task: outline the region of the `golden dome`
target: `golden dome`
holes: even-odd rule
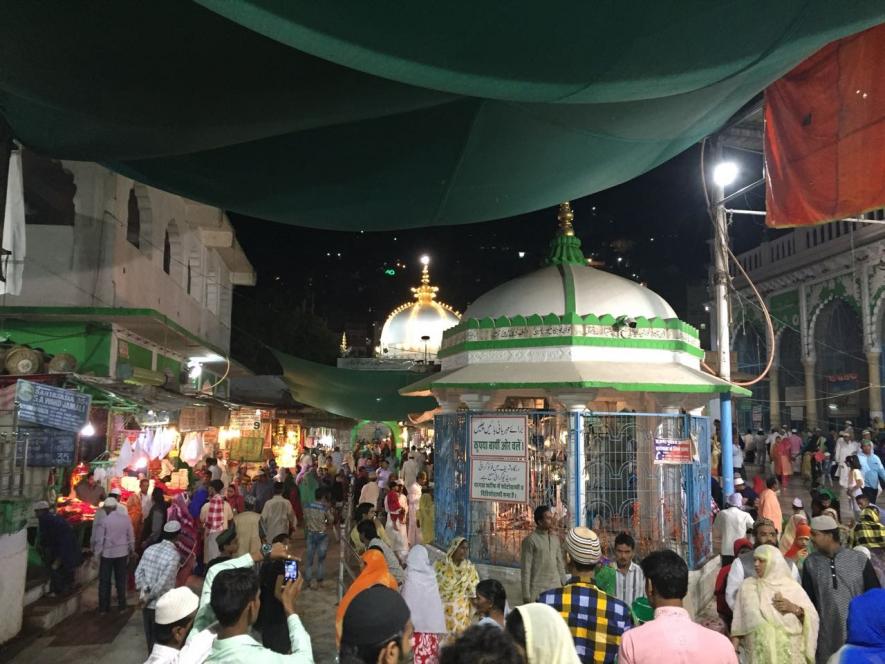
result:
[[[431,285],[429,274],[429,260],[426,256],[421,259],[423,266],[420,286],[411,289],[416,301],[404,304],[392,311],[382,328],[379,356],[385,358],[423,360],[426,352],[428,359],[435,360],[442,340],[442,335],[445,330],[457,325],[461,314],[448,305],[436,300],[438,287]],[[421,337],[428,337],[427,341]]]

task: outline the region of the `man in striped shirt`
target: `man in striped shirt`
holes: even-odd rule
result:
[[[645,578],[640,566],[634,562],[635,548],[635,540],[629,533],[621,532],[615,537],[615,557],[616,583],[615,596],[630,607],[637,598],[645,596]]]

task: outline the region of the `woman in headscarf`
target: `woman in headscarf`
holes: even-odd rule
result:
[[[433,489],[428,485],[422,487],[422,494],[419,502],[418,513],[422,542],[427,545],[431,544],[435,538],[435,508],[433,496]]]
[[[786,554],[794,542],[796,535],[796,528],[802,523],[808,523],[808,518],[804,511],[804,506],[800,498],[795,498],[792,503],[793,512],[787,520],[783,530],[779,543],[779,547],[782,553]]]
[[[161,540],[167,516],[167,509],[164,492],[161,488],[155,487],[151,495],[151,507],[149,513],[145,518],[141,536],[141,545],[143,550]]]
[[[406,522],[408,509],[407,501],[403,495],[403,488],[401,483],[397,481],[392,481],[384,501],[386,510],[388,514],[386,530],[394,551],[401,561],[405,561],[409,548]]]
[[[846,644],[831,657],[828,664],[868,664],[885,661],[885,622],[882,618],[885,613],[885,589],[873,589],[852,599],[848,607]]]
[[[341,600],[336,615],[336,639],[339,644],[340,642],[344,616],[348,607],[355,597],[362,591],[377,585],[385,586],[393,590],[398,590],[398,583],[389,572],[383,553],[379,549],[371,548],[361,555],[363,568]]]
[[[875,507],[869,506],[860,511],[860,519],[854,527],[851,537],[851,546],[864,546],[869,550],[871,562],[881,585],[885,585],[885,535],[885,527],[880,522],[879,510]]]
[[[457,637],[470,626],[472,617],[472,604],[471,600],[474,595],[476,585],[480,582],[476,567],[468,560],[469,545],[465,537],[456,537],[450,544],[445,559],[439,560],[435,563],[436,576],[445,612],[447,634],[452,637]]]
[[[140,493],[136,491],[130,494],[126,502],[126,508],[133,527],[134,541],[140,542],[144,519],[148,516],[142,514]]]
[[[735,541],[733,546],[734,558],[729,564],[722,566],[717,576],[714,587],[714,596],[716,600],[718,614],[726,625],[730,625],[733,613],[726,600],[726,588],[728,575],[733,564],[739,556],[748,551],[752,550],[752,542],[747,538],[740,538]]]
[[[737,595],[731,631],[732,639],[736,646],[741,643],[743,654],[741,661],[747,664],[809,664],[815,661],[819,623],[818,613],[802,586],[793,580],[785,559],[775,546],[763,545],[754,550],[755,578],[745,579]]]
[[[219,480],[212,480],[209,484],[209,500],[202,507],[200,511],[200,521],[203,527],[204,535],[204,562],[208,563],[221,555],[220,549],[216,540],[218,536],[227,529],[230,522],[233,518],[233,513],[229,504],[225,502],[222,494],[223,490],[223,483]]]
[[[181,527],[178,537],[175,541],[175,545],[178,550],[181,559],[177,585],[183,585],[192,571],[199,552],[200,542],[196,520],[192,517],[188,509],[188,502],[185,494],[181,493],[175,496],[167,513],[167,521],[178,521]]]
[[[427,550],[424,546],[416,545],[409,552],[402,595],[410,610],[414,633],[412,639],[414,661],[418,664],[437,664],[439,656],[440,640],[446,633],[445,614],[434,570],[430,563]]]
[[[785,490],[788,484],[789,478],[792,474],[791,442],[789,438],[779,436],[776,441],[773,447],[774,451],[775,474],[779,477],[781,485]]]
[[[807,523],[801,523],[797,526],[794,539],[790,547],[784,555],[785,559],[794,563],[801,572],[805,560],[809,554],[808,546],[811,536],[811,530]]]
[[[537,603],[530,603],[515,608],[509,615],[506,621],[506,630],[512,637],[525,656],[526,664],[581,664],[574,646],[573,637],[565,621],[559,613],[549,605]]]

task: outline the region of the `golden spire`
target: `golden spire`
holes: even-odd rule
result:
[[[341,340],[339,348],[341,355],[341,357],[345,357],[347,353],[348,349],[347,343],[346,332],[342,332]]]
[[[430,256],[423,255],[420,260],[423,266],[421,280],[421,285],[417,288],[411,289],[414,296],[420,304],[428,304],[435,298],[439,288],[430,285],[429,268]]]
[[[569,201],[566,201],[560,204],[557,218],[559,222],[559,228],[558,235],[570,237],[575,235],[573,225],[574,215]]]

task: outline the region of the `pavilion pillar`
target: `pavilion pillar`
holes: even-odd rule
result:
[[[815,372],[816,364],[816,359],[812,357],[802,360],[804,371],[805,414],[806,427],[811,430],[818,425],[818,413],[817,409],[818,403],[816,399],[816,376]]]
[[[769,399],[770,403],[769,412],[769,428],[773,428],[779,426],[781,422],[779,394],[779,371],[776,365],[772,365],[768,375],[769,381]]]
[[[869,398],[870,418],[878,417],[881,421],[883,418],[883,409],[881,383],[881,371],[880,366],[881,350],[867,350],[866,355],[868,363]]]
[[[584,447],[584,415],[587,403],[593,400],[595,392],[579,394],[567,394],[556,395],[555,399],[568,411],[569,444],[566,461],[567,467],[567,486],[568,490],[567,503],[569,514],[569,521],[572,527],[585,526],[586,518],[586,457]]]

